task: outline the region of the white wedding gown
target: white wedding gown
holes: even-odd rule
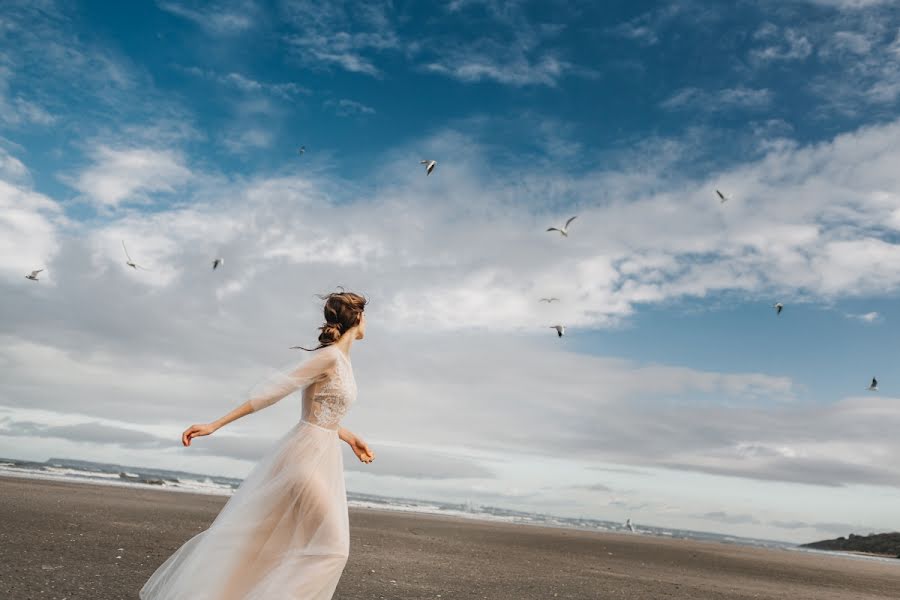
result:
[[[349,527],[342,455],[337,431],[339,422],[356,397],[356,386],[349,358],[334,345],[318,350],[297,367],[276,377],[250,395],[254,412],[268,406],[299,389],[303,389],[301,419],[284,434],[242,482],[207,530],[189,539],[158,568],[140,590],[140,600],[326,600],[331,599],[349,555]]]

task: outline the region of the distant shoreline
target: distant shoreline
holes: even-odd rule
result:
[[[841,537],[834,539],[802,544],[801,547],[821,551],[838,552],[883,557],[894,559],[900,559],[900,532],[882,533],[863,535],[850,534],[847,538]]]

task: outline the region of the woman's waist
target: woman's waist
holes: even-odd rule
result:
[[[310,426],[314,428],[333,433],[337,433],[339,426],[337,423],[332,426],[316,423],[305,418],[301,418],[300,423]]]

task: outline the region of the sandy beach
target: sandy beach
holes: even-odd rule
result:
[[[554,598],[578,600],[616,598],[639,599],[873,599],[900,598],[900,560],[896,564],[713,543],[502,524],[374,510],[351,509],[351,555],[335,597],[340,600],[401,599],[462,599],[521,600]],[[160,563],[185,540],[210,524],[225,501],[224,497],[0,477],[0,599],[109,600],[136,599],[139,588]]]

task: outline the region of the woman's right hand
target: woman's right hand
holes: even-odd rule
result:
[[[190,446],[192,438],[196,437],[209,435],[217,429],[209,424],[193,424],[182,433],[182,442],[184,446]]]

